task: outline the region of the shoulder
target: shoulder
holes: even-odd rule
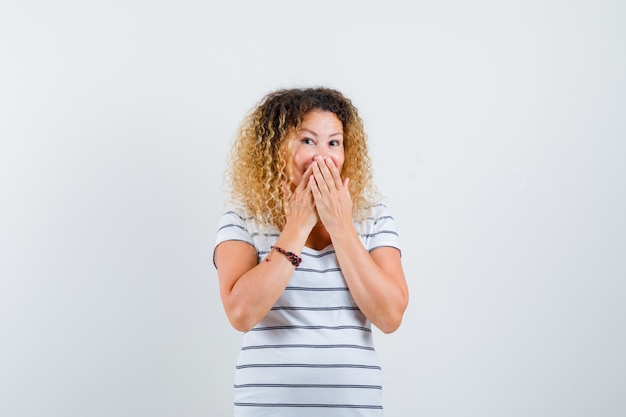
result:
[[[247,213],[243,208],[237,207],[229,208],[222,214],[218,225],[216,245],[227,240],[242,240],[252,244],[252,239],[255,229],[254,225],[255,223],[254,218]]]
[[[361,225],[367,228],[374,228],[386,221],[395,221],[392,215],[385,204],[381,203],[378,203],[363,209],[355,221],[355,224]]]
[[[224,228],[233,227],[246,227],[246,224],[254,220],[253,216],[249,216],[247,212],[244,209],[236,207],[238,208],[228,208],[222,215],[219,226],[220,230]]]
[[[354,222],[355,228],[366,248],[371,251],[376,248],[384,246],[390,246],[400,249],[399,239],[399,235],[397,231],[395,220],[385,204],[379,203],[366,208],[361,214],[360,220]]]
[[[216,246],[223,241],[232,240],[238,240],[246,242],[257,248],[261,248],[270,244],[272,238],[275,240],[279,233],[274,226],[264,225],[257,221],[248,211],[241,207],[234,207],[226,209],[220,220],[217,232]]]

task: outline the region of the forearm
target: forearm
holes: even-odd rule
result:
[[[393,332],[400,324],[408,302],[408,293],[399,259],[399,253],[390,247],[385,255],[397,256],[397,260],[392,258],[385,266],[393,266],[388,268],[383,268],[363,246],[354,228],[350,225],[335,233],[332,237],[337,259],[352,296],[362,312],[375,326],[385,333]]]
[[[254,327],[259,321],[263,319],[276,303],[293,275],[295,267],[283,254],[273,251],[268,256],[265,261],[259,263],[244,273],[222,297],[227,315],[232,325],[239,330],[247,331]],[[297,228],[286,227],[274,246],[300,254],[306,240],[306,234]]]

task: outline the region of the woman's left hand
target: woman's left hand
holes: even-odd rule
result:
[[[309,181],[318,214],[322,223],[331,234],[336,228],[348,225],[352,227],[352,217],[353,205],[349,190],[349,179],[341,179],[339,170],[331,158],[325,158],[318,156],[313,163],[313,175],[310,176]]]

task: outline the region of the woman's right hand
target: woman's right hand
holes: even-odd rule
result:
[[[292,226],[305,229],[308,234],[318,222],[319,220],[313,196],[311,187],[309,183],[309,178],[313,173],[313,164],[311,164],[304,173],[299,183],[291,194],[290,198],[284,202],[286,217],[285,227]],[[285,196],[289,196],[289,185],[284,184],[285,190]]]

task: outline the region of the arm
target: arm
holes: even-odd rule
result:
[[[331,159],[318,158],[314,164],[313,175],[309,181],[312,186],[313,195],[320,218],[330,234],[338,261],[353,298],[366,317],[383,332],[388,333],[395,331],[399,326],[408,303],[408,290],[400,259],[400,254],[397,249],[389,247],[376,248],[369,254],[360,241],[352,222],[352,203],[348,189],[349,179],[342,181],[338,170]]]
[[[369,253],[365,250],[352,225],[351,230],[347,228],[332,234],[333,243],[340,266],[354,300],[366,317],[383,332],[390,333],[396,330],[400,326],[404,312],[408,303],[408,290],[400,259],[400,253],[396,248],[386,247],[378,248]]]
[[[277,253],[272,253],[271,262],[261,262],[257,264],[257,256],[255,248],[245,242],[237,241],[225,241],[218,245],[215,252],[215,259],[220,285],[220,295],[227,317],[234,328],[241,331],[249,331],[270,311],[284,290],[292,275],[295,268],[286,257]],[[306,237],[294,229],[283,231],[276,245],[299,253],[303,247]]]
[[[220,295],[227,317],[234,328],[241,331],[249,331],[264,317],[276,303],[293,274],[295,268],[286,257],[274,251],[266,258],[272,261],[257,263],[257,252],[249,243],[238,241],[224,241],[215,248],[215,263],[220,284]],[[275,245],[290,251],[300,253],[311,230],[317,221],[317,217],[308,181],[302,180],[288,203],[288,213],[285,226]]]

